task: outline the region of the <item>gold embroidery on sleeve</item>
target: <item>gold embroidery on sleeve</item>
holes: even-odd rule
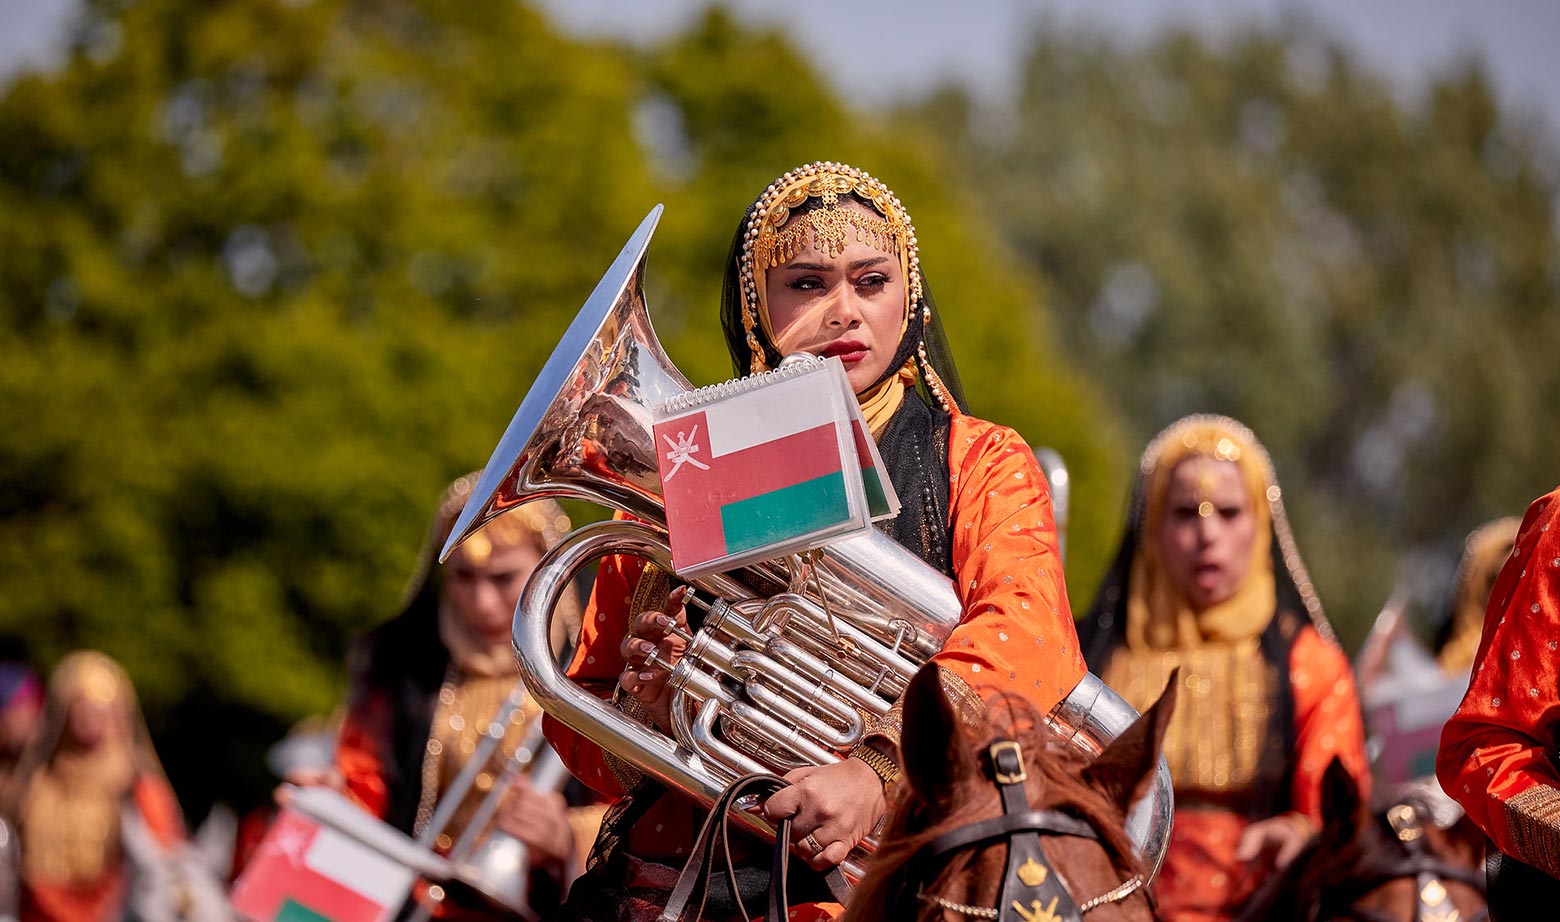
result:
[[[1509,833],[1519,852],[1514,857],[1554,877],[1560,877],[1560,791],[1548,785],[1539,784],[1505,801],[1504,810]]]

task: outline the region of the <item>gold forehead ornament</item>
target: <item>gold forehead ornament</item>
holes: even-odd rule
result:
[[[762,371],[763,351],[756,334],[761,285],[767,270],[793,257],[806,240],[835,257],[848,245],[852,235],[877,249],[898,254],[906,272],[910,306],[922,301],[923,288],[918,255],[918,243],[911,220],[895,195],[879,180],[862,170],[835,162],[815,162],[787,172],[769,185],[754,206],[744,230],[739,266],[742,295],[742,318],[755,373]],[[841,196],[855,196],[869,203],[880,218],[838,204]],[[787,228],[793,211],[814,197],[825,204]],[[923,319],[929,321],[929,309],[923,308]]]

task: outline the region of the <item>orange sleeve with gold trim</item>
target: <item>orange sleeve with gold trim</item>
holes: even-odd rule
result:
[[[1309,624],[1298,633],[1291,648],[1289,671],[1295,709],[1295,747],[1291,807],[1319,826],[1323,823],[1321,796],[1322,778],[1335,756],[1356,781],[1363,799],[1369,799],[1371,778],[1365,747],[1361,706],[1348,659],[1336,643],[1326,640]]]
[[[1534,502],[1527,512],[1512,553],[1493,584],[1469,689],[1457,710],[1444,727],[1437,759],[1437,775],[1444,790],[1465,808],[1469,816],[1507,855],[1560,878],[1560,775],[1555,762],[1560,735],[1560,545],[1560,492],[1559,488]]]
[[[613,556],[602,560],[583,619],[580,641],[567,674],[569,678],[603,699],[609,699],[626,664],[621,654],[621,639],[627,635],[633,593],[645,565],[639,558]],[[623,784],[611,769],[601,748],[550,716],[544,717],[544,735],[574,776],[593,790],[610,798],[626,794]],[[620,513],[615,518],[627,518]]]
[[[1017,693],[1047,712],[1073,689],[1086,673],[1066,592],[1050,493],[1029,445],[1012,429],[972,417],[956,414],[951,423],[949,447],[952,560],[963,611],[960,624],[934,661],[976,689]]]

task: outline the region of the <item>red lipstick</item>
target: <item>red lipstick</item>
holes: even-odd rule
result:
[[[821,350],[819,354],[826,358],[837,356],[846,364],[858,362],[865,358],[868,352],[866,344],[853,340],[837,340],[830,343]]]

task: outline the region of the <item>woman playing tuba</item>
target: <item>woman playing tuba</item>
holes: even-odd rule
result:
[[[745,211],[726,268],[721,321],[738,375],[774,368],[785,354],[798,351],[841,358],[904,507],[896,519],[881,526],[896,541],[955,582],[963,616],[935,661],[951,697],[974,715],[988,690],[1020,694],[1046,712],[1085,675],[1063,582],[1049,495],[1033,455],[1013,430],[968,415],[935,306],[926,290],[913,226],[894,193],[870,175],[841,163],[813,163],[782,175]],[[548,719],[548,737],[577,776],[603,794],[619,797],[592,855],[589,886],[576,887],[566,915],[573,918],[639,920],[658,916],[703,814],[692,801],[663,789],[566,727]],[[673,589],[666,573],[635,558],[611,557],[600,568],[569,676],[641,722],[669,730],[666,671],[646,664],[652,650],[658,663],[676,663],[685,643],[670,628],[686,623],[682,589]],[[898,777],[898,708],[873,725],[864,743],[842,762],[790,771],[791,786],[762,804],[768,818],[791,817],[798,850],[817,869],[837,864],[885,815],[887,795]],[[724,883],[712,884],[706,918],[746,918],[769,883],[754,841],[735,896]],[[791,888],[797,903],[813,899],[812,914],[826,919],[834,913],[818,875],[792,871]]]

